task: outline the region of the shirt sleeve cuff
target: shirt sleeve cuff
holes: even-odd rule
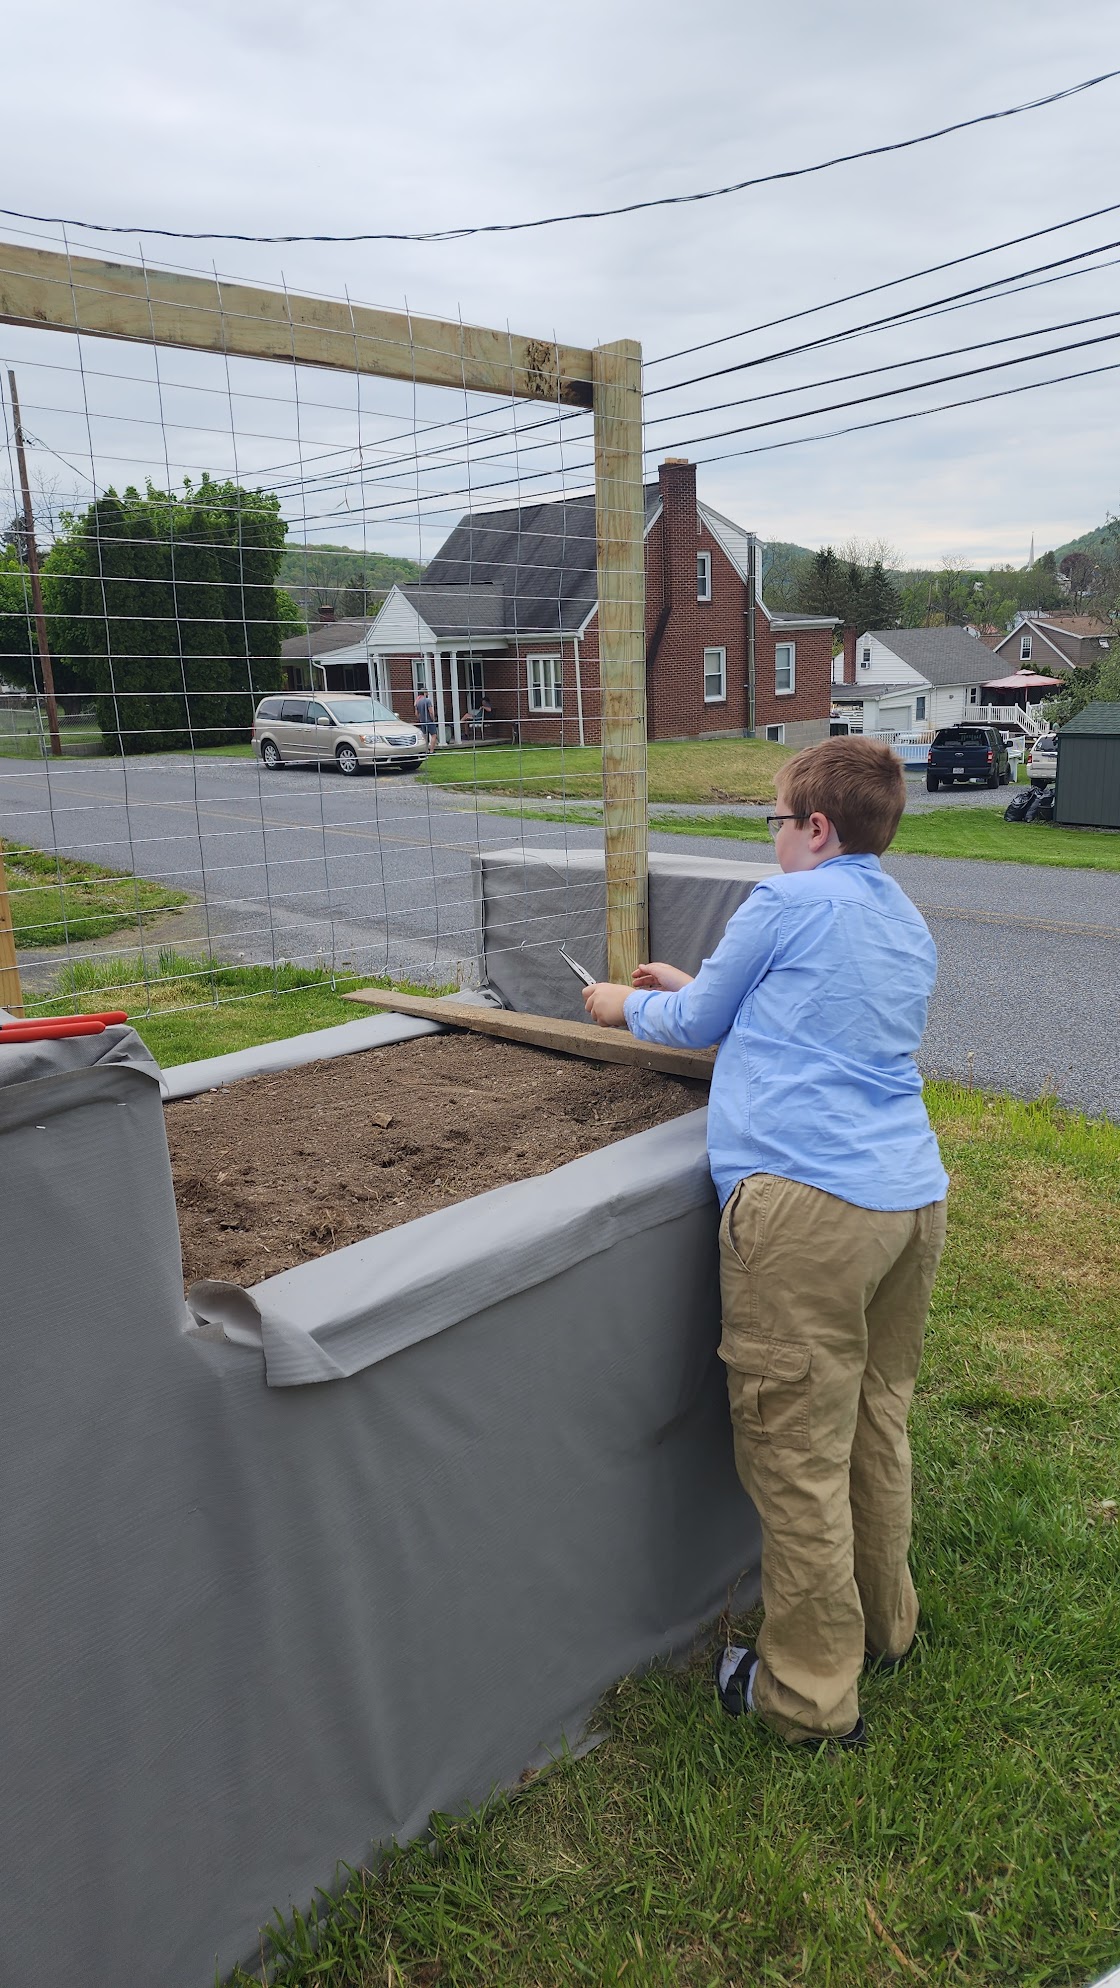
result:
[[[628,1029],[638,1039],[647,1039],[641,1023],[642,1012],[652,997],[651,991],[642,990],[629,994],[624,1005],[624,1018]]]

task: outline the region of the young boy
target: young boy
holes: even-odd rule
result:
[[[792,1743],[862,1745],[857,1685],[863,1664],[894,1669],[911,1647],[919,1610],[910,1574],[911,1470],[906,1428],[933,1282],[944,1240],[947,1179],[925,1110],[915,1060],[937,967],[934,943],[920,914],[878,862],[896,830],[906,800],[902,765],[886,746],[852,736],[805,749],[785,765],[769,824],[782,874],[756,886],[695,978],[661,962],[638,968],[633,990],[602,982],[584,993],[589,1015],[603,1026],[627,1026],[640,1039],[684,1046],[719,1044],[707,1116],[709,1159],[721,1206],[722,1358],[726,1364],[738,1472],[761,1517],[764,1620],[756,1650],[729,1646],[717,1662],[717,1686],[726,1712],[752,1711]]]

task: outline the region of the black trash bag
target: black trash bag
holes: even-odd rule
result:
[[[1033,789],[1027,807],[1021,819],[1028,824],[1040,818],[1043,807],[1045,790]]]
[[[1053,786],[1049,786],[1040,791],[1036,790],[1039,805],[1037,809],[1032,811],[1029,820],[1052,821],[1054,816],[1055,790]]]
[[[1004,811],[1004,820],[1008,822],[1021,822],[1028,817],[1028,811],[1036,797],[1036,790],[1031,787],[1019,790]]]

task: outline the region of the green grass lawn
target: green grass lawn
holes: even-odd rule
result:
[[[17,950],[57,946],[97,938],[140,924],[144,916],[177,908],[189,901],[189,893],[90,863],[72,860],[12,843],[4,843],[3,852]]]
[[[1050,823],[1005,823],[1001,807],[945,809],[903,816],[891,848],[898,853],[928,855],[1111,871],[1120,870],[1120,836],[1117,832],[1060,828]],[[686,818],[650,812],[650,828],[659,832],[757,842],[769,841],[763,818],[720,815]]]
[[[363,986],[397,987],[411,993],[438,995],[453,991],[447,986],[400,982],[373,976],[333,976],[326,970],[285,963],[272,966],[229,967],[166,949],[143,963],[128,957],[77,960],[61,968],[52,997],[24,1003],[26,1015],[42,1017],[121,1008],[131,1016],[135,1029],[162,1066],[191,1061],[362,1018],[362,1010],[341,999],[342,994]]]
[[[338,1910],[279,1939],[281,1988],[596,1988],[755,1988],[755,1984],[821,1984],[821,1988],[885,1988],[909,1981],[963,1988],[1055,1988],[1087,1983],[1120,1957],[1120,1671],[1117,1662],[1120,1465],[1120,1127],[938,1084],[928,1095],[954,1181],[949,1242],[937,1288],[913,1428],[916,1480],[915,1569],[924,1610],[918,1655],[897,1676],[867,1682],[862,1698],[871,1740],[864,1756],[800,1756],[749,1722],[729,1722],[714,1703],[705,1656],[685,1672],[660,1669],[620,1683],[600,1710],[607,1741],[582,1760],[564,1762],[477,1818],[436,1820],[432,1840],[395,1854],[376,1877],[358,1877]]]
[[[0,757],[7,757],[37,760],[50,756],[49,737],[30,731],[10,729],[0,723]],[[95,723],[75,724],[63,720],[60,726],[60,735],[64,757],[68,748],[83,748],[81,756],[87,756],[91,751],[100,752],[103,742],[99,727]]]
[[[598,747],[485,747],[436,753],[427,759],[418,777],[423,783],[475,792],[521,796],[531,799],[559,798],[602,798],[602,759]],[[773,798],[775,776],[790,755],[789,749],[761,740],[727,739],[651,742],[648,749],[649,794],[651,802],[712,803],[723,801],[763,801]]]

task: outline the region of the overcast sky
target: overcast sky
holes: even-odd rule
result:
[[[38,0],[6,21],[3,205],[44,214],[163,227],[268,233],[419,229],[517,219],[698,189],[896,139],[1005,107],[1120,65],[1117,12],[1109,0],[946,0],[937,8],[852,0],[846,6],[713,0],[701,11],[663,0],[571,0],[539,15],[508,0],[474,8],[431,0],[422,9],[365,0]],[[70,235],[76,249],[204,268],[584,344],[626,335],[640,338],[647,360],[1119,201],[1120,80],[1050,108],[897,154],[709,203],[452,244],[256,245]],[[700,491],[744,526],[812,546],[854,535],[891,541],[908,563],[1023,561],[1120,510],[1116,371],[871,432],[732,457],[701,471]],[[1006,353],[983,353],[703,418],[688,409],[1103,313],[1116,319],[1023,342],[1029,350],[1120,331],[1120,246],[1094,260],[1116,266],[650,400],[652,460],[666,451],[699,459],[1120,359],[1120,339],[845,414],[813,416],[811,409],[900,381],[968,368]],[[220,363],[176,357],[162,372],[163,403],[105,343],[84,341],[90,376],[78,392],[73,342],[0,328],[0,358],[17,365],[36,470],[87,496],[98,483],[234,463],[200,415],[202,373]],[[283,492],[294,534],[430,551],[445,529],[430,518],[418,537],[384,485],[358,522],[357,427],[333,375],[302,375],[297,454],[319,474],[332,447],[351,476],[325,491]],[[1120,212],[714,353],[651,369],[649,387],[1120,238]],[[245,369],[235,379],[236,466],[246,475],[292,463],[296,428],[282,369]],[[390,437],[413,419],[409,404],[382,390],[363,402],[377,436]],[[806,419],[728,440],[692,438],[794,409]],[[284,406],[256,420],[247,373],[267,371]],[[0,238],[57,239],[0,220]]]

